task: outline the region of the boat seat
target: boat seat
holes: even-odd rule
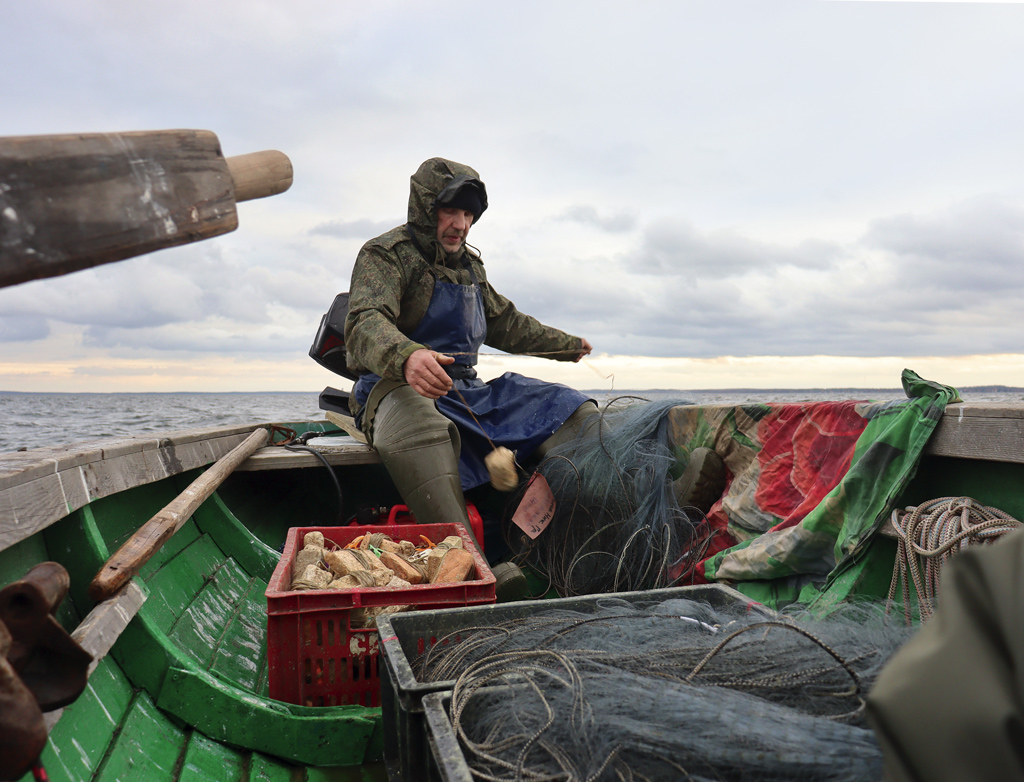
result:
[[[368,444],[365,436],[356,426],[353,418],[333,411],[326,411],[325,415],[328,421],[346,433],[345,436],[327,436],[311,441],[308,445],[316,449],[330,465],[378,464],[382,461],[376,450]],[[236,469],[240,471],[250,471],[314,467],[322,465],[321,460],[315,455],[306,451],[290,450],[279,445],[265,446],[251,456]]]

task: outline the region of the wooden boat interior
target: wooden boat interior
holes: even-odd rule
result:
[[[34,564],[49,560],[61,562],[71,574],[72,589],[58,611],[59,622],[97,658],[85,693],[62,713],[51,713],[52,737],[42,756],[52,779],[192,779],[383,779],[379,765],[382,740],[378,709],[356,704],[315,707],[288,705],[267,698],[265,590],[289,526],[328,524],[338,517],[337,497],[318,457],[269,445],[248,459],[117,596],[95,607],[86,592],[90,579],[115,549],[212,462],[245,439],[253,426],[186,431],[158,438],[137,437],[23,451],[0,456],[0,515],[9,520],[0,531],[0,578],[4,584],[19,578]],[[1017,516],[1024,513],[1024,497],[1019,490],[1024,454],[1021,444],[1024,408],[962,404],[950,405],[929,444],[918,474],[898,503],[915,503],[929,497],[968,494]],[[374,499],[384,505],[398,500],[375,451],[358,441],[343,438],[326,456],[344,485],[347,509]],[[876,540],[878,567],[846,590],[868,595],[888,585],[896,543],[882,534]],[[328,421],[290,425],[298,431],[336,431]]]

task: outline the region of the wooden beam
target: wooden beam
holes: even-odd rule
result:
[[[235,202],[282,192],[291,185],[291,162],[280,152],[266,151],[224,160],[216,134],[203,130],[167,130],[123,133],[62,135],[0,138],[0,287],[67,273],[227,233],[238,227]]]
[[[315,455],[301,451],[291,451],[279,446],[270,446],[261,449],[250,457],[236,469],[240,472],[289,469],[317,467],[323,469],[323,464]],[[362,464],[377,464],[382,462],[381,457],[373,448],[357,441],[333,435],[330,440],[337,441],[337,445],[319,451],[331,466],[340,466]]]
[[[90,675],[110,650],[130,621],[136,615],[146,598],[146,593],[133,578],[115,595],[94,607],[82,622],[71,634],[71,638],[94,657],[87,671]],[[60,718],[65,709],[59,709],[43,715],[49,732]]]
[[[356,425],[353,417],[345,415],[329,410],[324,413],[327,420],[345,432],[351,437],[363,444],[368,444],[368,440],[366,436]]]
[[[957,403],[947,407],[925,449],[925,453],[932,455],[1015,463],[1024,463],[1024,406],[1009,407],[999,404],[977,404]]]
[[[43,449],[16,455],[27,457],[25,463],[14,462],[9,471],[2,469],[9,464],[0,459],[0,551],[16,544],[92,501],[141,485],[163,479],[213,462],[236,447],[252,431],[252,427],[224,427],[219,430],[198,430],[202,437],[190,438],[187,431],[170,438],[136,438],[137,448],[117,447],[106,449],[85,444],[80,450]],[[113,440],[99,442],[118,444]]]

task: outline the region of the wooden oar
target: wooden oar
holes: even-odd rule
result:
[[[136,574],[175,532],[181,528],[194,512],[232,472],[239,465],[268,441],[269,431],[260,427],[248,436],[246,440],[216,462],[176,498],[148,521],[124,543],[99,571],[90,584],[88,592],[92,599],[99,602],[112,596]]]
[[[236,202],[278,194],[290,188],[293,169],[287,156],[277,151],[265,151],[224,159],[216,134],[203,130],[166,130],[156,131],[15,137],[0,137],[0,287],[63,274],[230,232],[238,226]]]

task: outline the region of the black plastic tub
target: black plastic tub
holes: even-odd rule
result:
[[[557,609],[592,613],[610,599],[625,601],[635,606],[654,605],[670,599],[687,599],[706,603],[717,609],[745,605],[751,610],[771,616],[773,612],[734,589],[720,585],[697,585],[639,592],[618,593],[394,614],[381,617],[378,621],[381,654],[385,663],[380,670],[382,718],[384,738],[384,759],[391,782],[421,782],[426,779],[432,761],[424,714],[424,697],[431,694],[449,692],[454,688],[455,679],[426,683],[418,681],[413,669],[414,660],[443,638],[446,643],[459,643],[463,632],[531,616],[540,612]]]

